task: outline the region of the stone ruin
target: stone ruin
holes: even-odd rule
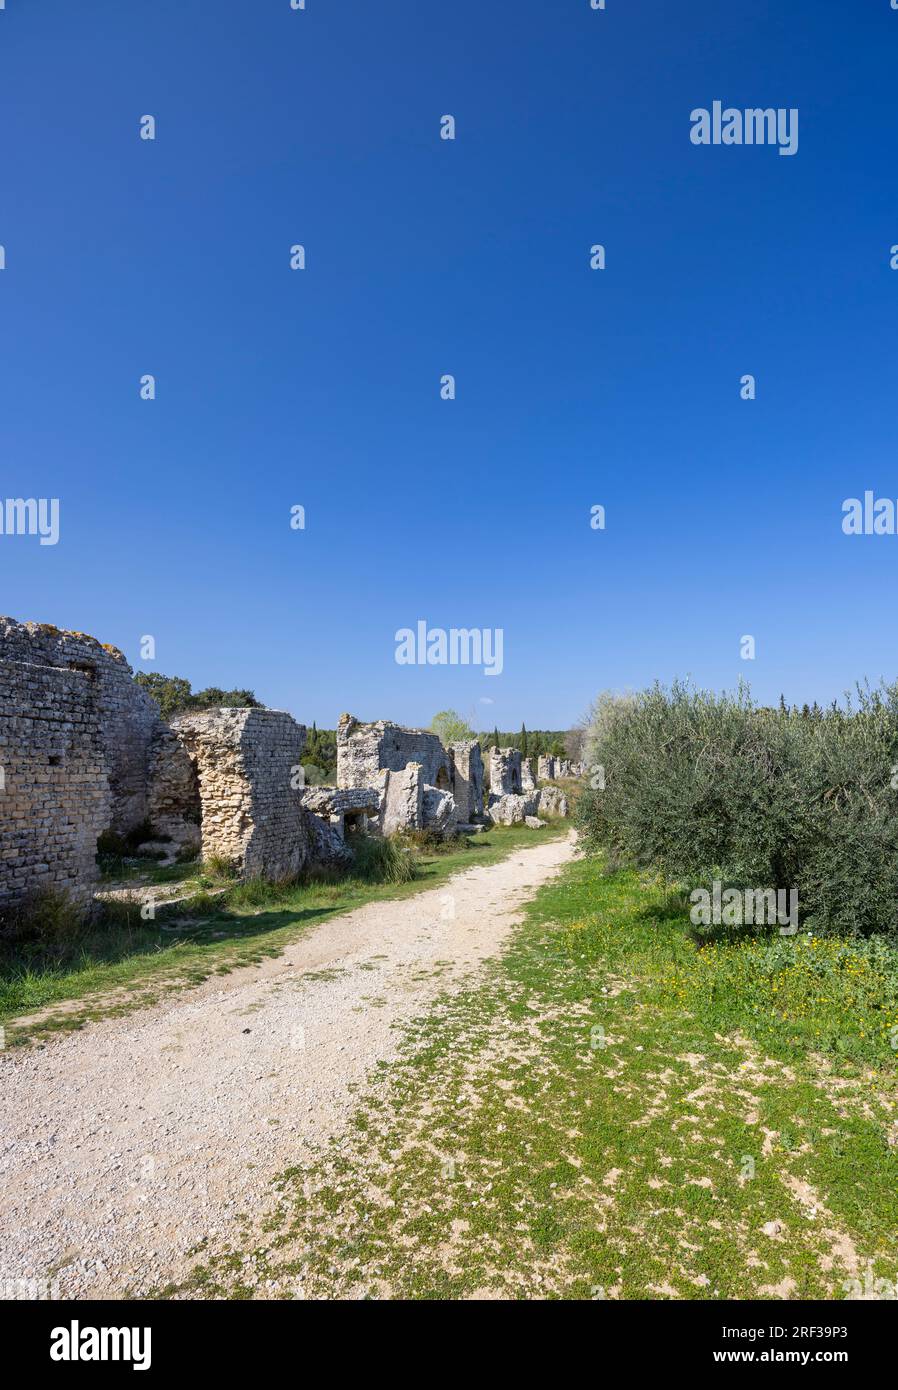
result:
[[[354,833],[368,830],[370,821],[377,819],[379,812],[379,796],[371,789],[359,789],[316,786],[305,790],[303,794],[303,804],[306,808],[329,822],[341,841],[345,841],[347,833]]]
[[[303,802],[301,759],[306,730],[288,714],[264,709],[216,709],[182,714],[166,725],[155,702],[136,683],[122,653],[83,634],[0,617],[0,914],[40,890],[64,891],[78,905],[89,905],[100,878],[96,858],[99,838],[106,833],[125,838],[149,824],[157,834],[179,846],[199,848],[204,859],[219,855],[243,875],[289,878],[314,862],[338,862],[347,855],[340,834]]]
[[[485,802],[483,758],[476,739],[443,746],[436,734],[380,721],[365,723],[343,714],[337,729],[337,786],[305,787],[301,760],[307,730],[287,713],[259,708],[223,708],[184,712],[166,723],[156,704],[136,682],[122,653],[84,634],[0,618],[0,914],[42,889],[66,892],[75,904],[88,905],[98,884],[97,848],[100,836],[136,837],[148,827],[172,852],[199,852],[204,859],[221,858],[242,875],[286,880],[316,865],[340,864],[351,858],[346,842],[354,833],[429,830],[444,837],[484,827],[488,822],[541,824],[539,810],[567,815],[567,799],[559,787],[538,788],[532,762],[512,749],[490,750],[490,794]],[[539,759],[539,780],[574,775],[564,760]]]
[[[337,787],[374,787],[382,771],[402,771],[411,762],[420,763],[426,785],[448,790],[451,786],[451,759],[438,736],[429,731],[404,728],[385,721],[362,723],[348,713],[340,716],[336,735],[337,751]]]
[[[241,874],[279,880],[296,877],[313,858],[313,839],[297,776],[307,729],[284,712],[255,708],[223,708],[182,713],[170,722],[178,746],[174,762],[182,766],[191,764],[194,772],[203,858],[217,857],[239,867]]]
[[[22,624],[0,617],[0,892],[0,909],[42,889],[66,892],[76,903],[89,903],[98,874],[96,863],[97,839],[106,830],[126,835],[147,817],[147,769],[150,745],[157,730],[164,728],[156,704],[135,684],[122,654],[83,634],[62,631],[47,624]]]
[[[584,764],[567,758],[548,756],[539,756],[538,761],[538,777],[540,781],[549,781],[578,779],[585,776],[586,768]]]
[[[112,819],[112,795],[93,678],[83,669],[13,663],[0,659],[0,900],[0,905],[18,901],[38,888],[65,892],[78,902],[88,901],[96,874],[97,838]]]
[[[444,747],[438,736],[430,731],[404,728],[386,721],[364,723],[345,713],[339,720],[337,731],[337,788],[367,788],[377,799],[377,829],[385,835],[403,831],[430,830],[445,837],[484,823],[482,755],[478,741],[460,741]]]
[[[539,788],[534,777],[532,759],[522,759],[520,751],[510,748],[491,748],[490,753],[490,791],[488,801],[488,814],[494,822],[509,825],[521,823],[540,829],[546,822],[540,819],[540,813],[566,817],[569,813],[568,799],[560,788],[553,786]],[[544,777],[546,768],[551,766],[553,776],[558,777],[555,758],[542,758],[538,760],[540,781]]]

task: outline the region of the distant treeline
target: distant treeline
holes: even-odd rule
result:
[[[522,757],[537,757],[542,755],[557,756],[569,756],[566,747],[567,731],[554,731],[528,730],[523,726],[518,733],[504,732],[495,729],[491,732],[485,732],[477,735],[484,752],[492,747],[513,748],[521,752]]]

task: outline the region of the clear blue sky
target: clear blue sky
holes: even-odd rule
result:
[[[716,688],[747,678],[760,699],[830,700],[858,677],[898,676],[898,537],[843,537],[840,502],[867,489],[897,498],[898,276],[888,265],[898,234],[898,17],[887,0],[745,3],[609,0],[603,13],[581,0],[315,0],[296,13],[287,0],[9,1],[0,13],[0,331],[0,496],[60,497],[60,544],[0,536],[0,611],[91,632],[137,661],[141,634],[156,636],[156,669],[203,685],[250,685],[265,702],[331,728],[341,710],[421,724],[449,704],[501,728],[567,726],[600,688],[627,689],[685,674]],[[416,622],[505,630],[505,673],[493,679],[462,667],[406,668],[394,663],[394,631]],[[799,149],[692,146],[689,115],[713,102],[800,109]],[[307,246],[307,271],[289,270],[291,244]],[[141,374],[156,374],[157,400],[139,400]],[[607,270],[589,270],[591,244],[607,246]],[[441,374],[457,376],[457,400],[440,401]],[[740,400],[742,374],[757,375],[758,400]],[[139,117],[156,116],[156,142],[138,139]],[[439,140],[440,116],[457,118],[456,142]],[[290,505],[306,506],[306,531],[289,529]],[[591,505],[607,507],[606,531],[589,528]],[[739,660],[739,638],[756,638],[756,661]]]

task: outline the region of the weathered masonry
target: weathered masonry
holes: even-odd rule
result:
[[[340,716],[337,732],[337,786],[342,787],[371,787],[377,785],[379,774],[386,770],[401,772],[410,762],[420,763],[426,785],[447,790],[451,788],[451,760],[437,735],[425,730],[404,728],[386,721],[362,723],[349,714]]]
[[[491,820],[538,824],[537,809],[566,815],[568,801],[559,787],[536,788],[532,763],[513,749],[491,750],[489,807],[484,806],[484,769],[480,745],[475,739],[444,746],[433,732],[341,716],[337,732],[337,787],[306,787],[302,758],[307,730],[287,713],[259,708],[227,708],[186,712],[165,723],[155,702],[137,685],[123,653],[84,634],[0,617],[0,927],[4,911],[42,890],[66,893],[77,904],[89,904],[98,881],[97,843],[106,832],[135,843],[148,833],[173,850],[226,860],[242,875],[286,880],[317,864],[347,861],[347,832],[390,833],[425,829],[444,837]],[[549,776],[571,775],[571,764],[549,759]]]
[[[147,818],[147,760],[151,742],[165,727],[155,702],[133,682],[131,669],[120,651],[84,634],[64,631],[47,624],[22,623],[0,616],[0,661],[12,665],[28,665],[60,671],[77,671],[84,674],[102,750],[110,800],[109,828],[124,835]],[[33,708],[30,717],[41,723],[42,716],[40,708]]]
[[[40,890],[62,891],[81,904],[89,901],[98,876],[96,862],[97,838],[107,828],[125,834],[147,819],[147,760],[154,733],[164,728],[157,706],[135,685],[122,654],[84,634],[65,632],[46,624],[22,624],[0,616],[0,910]]]
[[[305,789],[302,799],[305,807],[330,823],[342,841],[348,833],[367,830],[369,820],[376,820],[379,814],[380,802],[379,794],[372,788],[344,789],[325,786],[316,786]]]
[[[492,748],[490,755],[490,790],[492,795],[520,794],[522,790],[521,754],[518,750],[510,748]]]
[[[386,721],[364,723],[345,713],[340,719],[337,731],[337,783],[339,788],[376,788],[380,796],[380,829],[387,834],[400,830],[433,829],[444,835],[455,833],[458,826],[483,820],[483,762],[479,743],[475,740],[461,741],[444,747],[438,736],[430,731],[404,728]]]
[[[459,741],[448,745],[451,762],[451,786],[456,805],[458,820],[462,823],[475,823],[482,818],[484,811],[484,770],[480,744],[476,741]]]
[[[156,705],[136,683],[122,653],[83,634],[0,617],[0,912],[43,890],[65,892],[75,903],[88,904],[98,881],[97,845],[104,831],[126,836],[147,826],[178,846],[200,847],[203,857],[220,856],[242,873],[277,879],[291,877],[312,862],[339,861],[346,855],[339,832],[302,803],[301,757],[306,730],[287,713],[258,709],[224,709],[185,714],[166,725]]]
[[[225,708],[186,713],[173,718],[171,726],[185,754],[196,769],[203,857],[218,856],[239,867],[243,874],[277,880],[299,875],[313,857],[313,843],[301,794],[300,768],[306,730],[287,713],[257,708]]]
[[[109,823],[113,811],[109,778],[92,678],[87,671],[0,660],[0,910],[39,889],[65,893],[80,904],[89,901],[97,877],[96,854],[97,837]]]

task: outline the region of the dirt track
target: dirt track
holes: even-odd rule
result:
[[[371,1066],[397,1055],[397,1023],[420,1012],[442,991],[460,988],[501,945],[521,905],[573,856],[573,840],[539,841],[496,864],[463,871],[441,887],[402,900],[370,904],[315,928],[276,959],[223,976],[139,1013],[95,1024],[43,1046],[0,1053],[0,1279],[55,1278],[57,1297],[110,1297],[157,1288],[189,1272],[188,1251],[206,1235],[218,1242],[238,1214],[261,1216],[271,1198],[269,1179],[289,1165],[299,1164],[345,1125],[353,1107],[353,1091]]]

